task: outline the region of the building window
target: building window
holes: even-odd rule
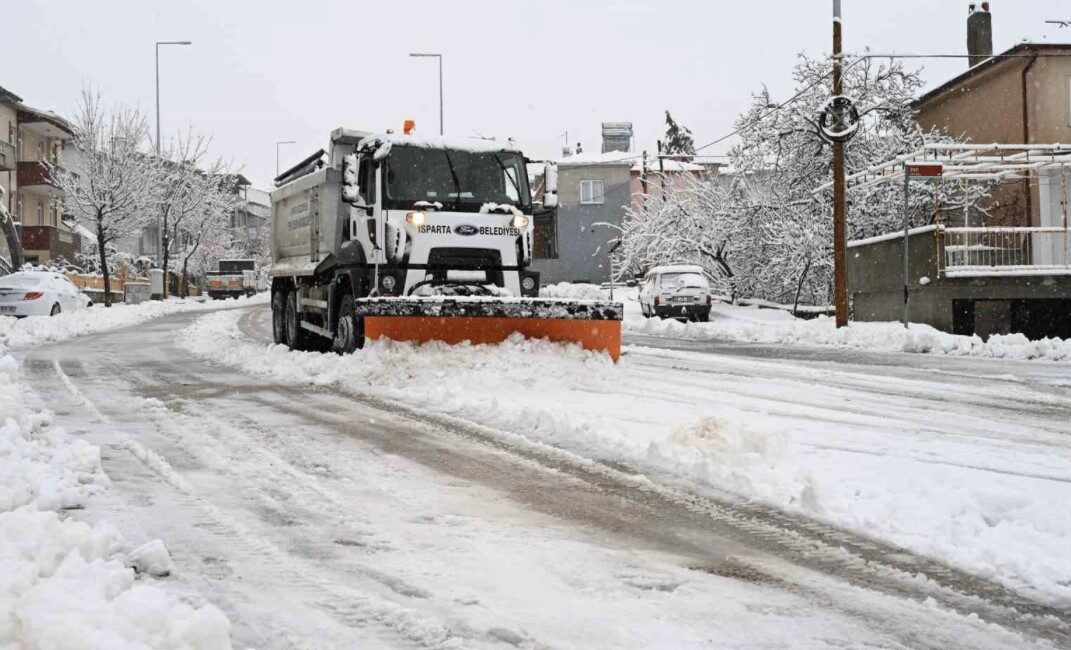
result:
[[[45,208],[42,203],[38,202],[37,205],[37,225],[45,225]]]
[[[580,204],[604,204],[604,180],[582,180],[580,186]]]
[[[8,134],[8,142],[13,145],[16,143],[17,137],[16,132],[16,128],[14,123],[9,121],[8,126],[9,127]]]
[[[533,248],[532,254],[535,259],[558,259],[557,242],[557,211],[551,211],[534,215]]]

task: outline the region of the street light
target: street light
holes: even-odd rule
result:
[[[410,53],[409,56],[414,57],[438,58],[439,72],[440,126],[440,135],[444,135],[443,104],[443,69],[442,54],[438,53]]]
[[[296,141],[276,141],[276,177],[280,176],[280,164],[279,160],[280,152],[280,145],[289,144],[294,144]]]
[[[156,132],[155,147],[157,155],[160,155],[160,84],[159,49],[161,45],[191,45],[192,41],[164,41],[155,43],[156,89]]]

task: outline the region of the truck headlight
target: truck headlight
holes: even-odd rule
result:
[[[528,227],[530,221],[528,216],[524,215],[515,215],[513,218],[511,223],[514,228],[521,229]]]
[[[381,286],[385,291],[390,292],[395,288],[396,284],[396,279],[391,275],[383,275],[380,280]]]
[[[418,226],[424,225],[426,221],[426,214],[423,212],[408,212],[405,218],[407,222],[413,225]]]
[[[534,289],[535,285],[535,280],[532,276],[527,276],[522,279],[521,284],[522,288],[526,291],[530,291]]]

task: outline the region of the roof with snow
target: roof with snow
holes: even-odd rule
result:
[[[603,153],[599,152],[585,152],[560,158],[556,163],[560,166],[625,166],[630,167],[642,156],[633,153],[617,151]]]
[[[658,172],[662,170],[666,172],[701,172],[708,171],[706,167],[686,161],[669,158],[664,158],[661,163],[661,167],[657,156],[648,156],[646,168],[648,172]],[[642,172],[644,167],[641,156],[641,160],[635,163],[631,171]]]
[[[701,266],[695,265],[664,265],[654,267],[647,271],[646,275],[677,273],[689,273],[704,274],[704,270]]]
[[[1071,52],[1071,44],[1064,44],[1028,41],[1020,43],[1001,53],[985,60],[943,83],[926,92],[913,102],[913,107],[917,108],[943,94],[954,89],[970,79],[990,70],[997,65],[1008,60],[1012,57],[1028,55],[1035,52],[1042,53],[1066,50]]]

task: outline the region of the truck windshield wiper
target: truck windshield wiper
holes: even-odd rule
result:
[[[454,204],[455,211],[460,211],[461,203],[461,188],[459,178],[451,157],[447,149],[443,148],[444,154],[448,163],[451,175],[456,188],[456,198]]]
[[[509,170],[498,154],[493,154],[494,158],[507,178],[508,178],[515,189],[518,198],[518,202],[523,206],[525,204],[521,190],[517,181],[510,173]]]

